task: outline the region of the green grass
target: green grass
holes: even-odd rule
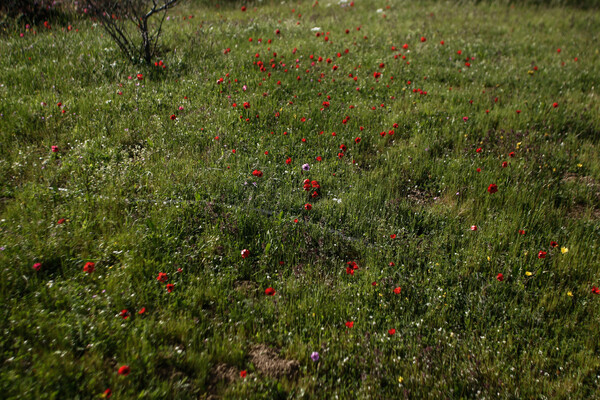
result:
[[[516,4],[357,0],[354,7],[324,0],[319,2],[254,2],[242,13],[240,2],[220,6],[189,2],[173,11],[163,34],[165,68],[129,66],[101,28],[90,21],[73,20],[73,29],[5,25],[0,41],[0,263],[1,329],[0,390],[3,398],[100,398],[108,387],[116,398],[377,398],[597,398],[600,387],[600,296],[591,292],[600,282],[600,98],[600,13],[596,10]],[[298,373],[276,378],[259,368],[250,353],[260,343],[278,350],[281,358],[298,361]],[[303,179],[317,180],[320,186],[316,199],[303,189]],[[221,363],[234,372],[235,380],[218,379]],[[156,277],[166,272],[172,293]],[[360,267],[351,276],[345,269],[352,260]],[[116,373],[122,364],[131,367],[128,377]],[[83,272],[85,262],[95,262],[93,274]],[[486,192],[492,182],[498,185],[498,193]],[[272,298],[263,292],[270,286],[277,292]]]

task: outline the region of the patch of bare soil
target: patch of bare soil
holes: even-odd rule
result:
[[[299,366],[299,362],[296,360],[289,360],[280,358],[277,351],[263,344],[259,344],[252,347],[249,353],[250,359],[258,371],[264,375],[274,378],[279,378],[284,376],[293,377],[298,372]]]
[[[212,376],[212,381],[215,383],[222,381],[228,384],[234,382],[239,376],[239,371],[235,367],[228,365],[224,363],[221,363],[216,365],[213,369],[211,376]]]
[[[250,281],[239,281],[235,283],[235,290],[247,296],[254,294],[255,294],[258,289],[258,285],[256,282]]]

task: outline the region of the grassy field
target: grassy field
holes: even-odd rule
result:
[[[223,5],[188,2],[170,12],[164,27],[162,66],[143,67],[128,65],[99,25],[78,17],[68,26],[6,26],[0,37],[0,294],[0,396],[7,399],[164,398],[320,398],[324,399],[469,398],[600,398],[600,97],[600,14],[598,10],[489,3],[371,0],[318,2],[269,1]]]

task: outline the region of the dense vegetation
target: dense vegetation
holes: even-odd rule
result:
[[[312,2],[192,3],[173,9],[163,27],[162,55],[153,67],[131,67],[97,23],[75,16],[71,23],[4,24],[0,39],[0,292],[3,307],[0,312],[0,390],[3,398],[238,398],[595,398],[600,390],[600,99],[600,15],[597,10],[488,2],[340,1]]]

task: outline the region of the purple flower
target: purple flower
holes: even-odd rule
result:
[[[310,165],[307,163],[302,165],[302,170],[305,171],[309,171],[310,169]]]
[[[313,362],[317,362],[319,359],[319,353],[315,351],[315,352],[312,353],[311,356],[310,356]]]

